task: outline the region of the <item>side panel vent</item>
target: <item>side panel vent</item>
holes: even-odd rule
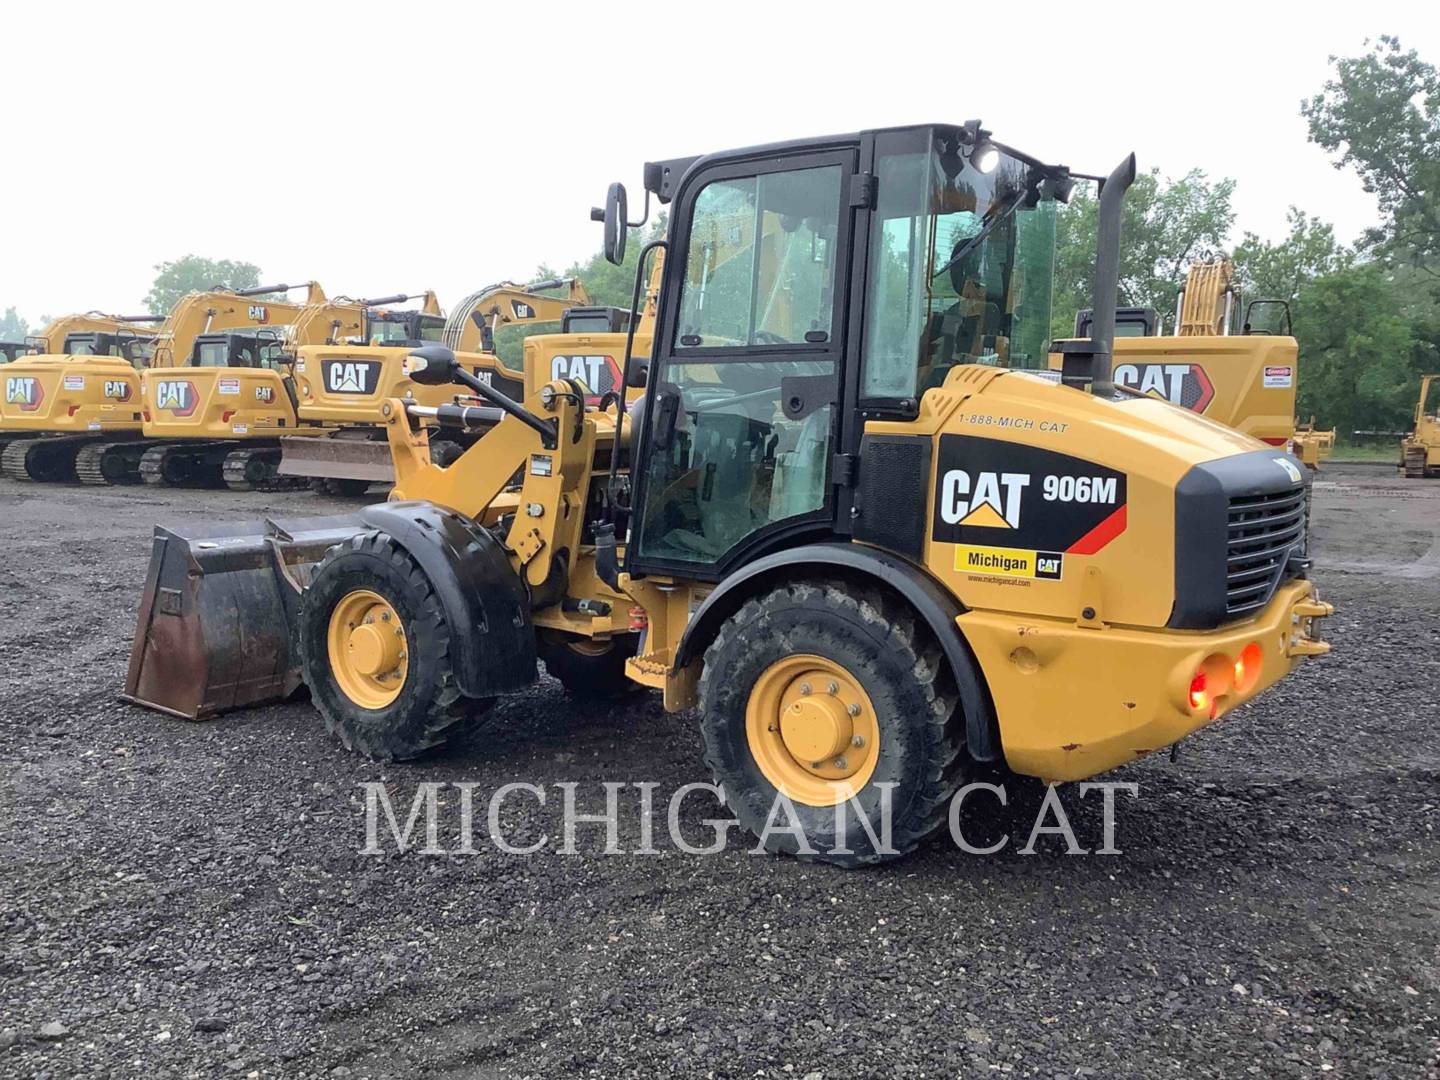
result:
[[[859,456],[859,477],[855,494],[856,515],[853,525],[854,538],[889,550],[917,561],[922,558],[929,513],[927,494],[930,486],[931,444],[930,438],[913,436],[867,435],[862,438]]]

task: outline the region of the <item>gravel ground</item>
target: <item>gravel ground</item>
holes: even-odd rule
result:
[[[621,793],[621,855],[605,856],[599,826],[581,832],[578,854],[508,855],[481,841],[475,855],[364,854],[363,782],[385,780],[402,815],[421,781],[475,782],[477,816],[493,790],[514,779],[549,787],[545,808],[523,793],[505,804],[512,843],[559,832],[559,782],[576,781],[582,807],[601,806],[603,781],[655,781],[657,814],[678,786],[704,778],[695,724],[641,697],[616,710],[572,703],[552,681],[498,707],[494,723],[434,760],[379,767],[342,751],[303,701],[187,724],[117,703],[153,521],[305,515],[345,508],[313,497],[40,488],[0,481],[6,555],[0,566],[0,731],[7,757],[0,793],[0,1075],[190,1077],[953,1076],[1129,1077],[1440,1076],[1440,846],[1434,833],[1440,787],[1440,484],[1403,481],[1380,469],[1340,464],[1317,482],[1316,535],[1336,652],[1185,745],[1177,764],[1152,756],[1109,777],[1139,783],[1139,798],[1118,800],[1117,856],[1069,857],[1057,836],[1021,856],[1039,800],[1030,790],[975,831],[1014,838],[1002,854],[980,859],[938,842],[899,864],[858,873],[749,853],[738,841],[713,858],[683,856],[657,830],[659,855],[640,855],[638,794]],[[1081,844],[1100,845],[1099,798],[1062,790]],[[687,837],[703,843],[715,805],[695,795],[681,813]],[[442,844],[453,848],[458,796],[442,795]]]

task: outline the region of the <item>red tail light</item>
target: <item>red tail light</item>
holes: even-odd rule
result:
[[[1211,702],[1208,691],[1208,680],[1205,672],[1202,668],[1194,677],[1190,685],[1189,699],[1192,709],[1198,712],[1206,710]]]

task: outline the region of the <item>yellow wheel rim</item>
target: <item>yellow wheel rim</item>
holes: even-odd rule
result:
[[[356,590],[343,597],[332,610],[327,633],[327,648],[331,671],[339,688],[355,704],[368,709],[381,709],[397,699],[408,676],[409,644],[402,621],[391,603],[378,593],[368,590]]]
[[[746,709],[746,734],[750,751],[765,778],[795,802],[813,806],[832,806],[859,792],[873,775],[879,754],[879,725],[872,702],[859,683],[842,665],[817,655],[795,654],[772,664],[759,676],[751,690]]]

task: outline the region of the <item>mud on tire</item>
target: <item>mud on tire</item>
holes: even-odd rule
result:
[[[707,765],[739,822],[757,837],[763,833],[778,791],[758,766],[747,740],[746,710],[752,688],[770,665],[791,654],[814,654],[840,664],[862,684],[873,702],[879,727],[879,754],[873,774],[853,799],[881,837],[881,783],[891,783],[891,852],[876,851],[853,804],[845,807],[843,836],[836,836],[836,807],[791,803],[816,859],[847,866],[880,862],[907,853],[945,824],[950,797],[965,783],[972,766],[964,745],[964,719],[955,685],[938,643],[908,607],[879,591],[862,591],[832,582],[798,582],[751,599],[726,621],[707,651],[700,684],[701,724]],[[769,850],[806,856],[793,834],[772,831],[765,844]],[[786,826],[790,819],[780,812],[774,824]]]
[[[356,535],[328,551],[303,594],[297,630],[297,645],[303,676],[328,730],[339,737],[346,747],[378,760],[402,760],[416,757],[459,733],[464,721],[483,712],[492,702],[466,698],[456,685],[451,657],[451,630],[438,596],[418,563],[386,533],[373,531]],[[408,670],[399,696],[381,709],[368,709],[356,704],[343,692],[330,669],[327,636],[332,611],[344,597],[362,588],[380,594],[393,606],[403,625],[408,640]]]

